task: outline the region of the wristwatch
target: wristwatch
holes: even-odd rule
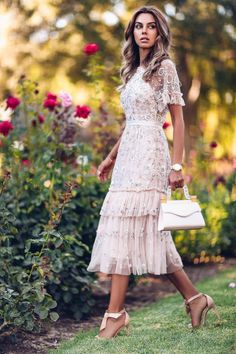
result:
[[[171,170],[177,171],[181,171],[182,169],[182,165],[178,163],[176,163],[171,166]]]

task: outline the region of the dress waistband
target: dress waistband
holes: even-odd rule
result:
[[[162,127],[161,123],[153,121],[143,120],[126,120],[126,126],[133,125],[142,125],[147,126],[158,127]]]

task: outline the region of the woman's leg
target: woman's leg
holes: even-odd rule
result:
[[[110,297],[109,305],[107,311],[110,312],[119,312],[124,308],[124,304],[127,290],[129,281],[129,276],[127,275],[112,274]],[[117,319],[116,319],[109,317],[107,320],[107,324],[106,328],[101,331],[99,335],[99,336],[103,337],[112,337],[113,335],[117,330],[119,328],[124,324],[125,318],[125,313],[124,313]]]
[[[195,288],[185,271],[181,268],[172,273],[168,273],[166,274],[167,278],[171,281],[183,297],[184,299],[188,299],[193,296],[199,293],[199,291]]]
[[[129,281],[129,276],[127,275],[112,274],[111,288],[110,295],[110,299],[108,309],[109,312],[118,312],[122,310],[124,306],[125,299]]]
[[[191,298],[193,296],[199,294],[199,292],[194,286],[188,276],[183,269],[180,269],[172,273],[167,273],[166,275],[168,279],[172,282],[183,297],[183,298],[187,300]],[[201,296],[191,302],[189,306],[190,306],[192,323],[193,326],[197,326],[199,323],[201,318],[202,310],[206,307],[207,303],[205,296]]]

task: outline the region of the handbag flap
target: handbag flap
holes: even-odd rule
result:
[[[190,200],[170,200],[165,203],[162,203],[161,206],[164,213],[168,213],[177,215],[182,216],[187,216],[193,214],[193,213],[201,211],[200,205],[196,202],[194,202]]]

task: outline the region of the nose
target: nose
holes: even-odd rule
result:
[[[142,35],[144,33],[147,33],[146,28],[147,27],[143,27],[142,31]]]

